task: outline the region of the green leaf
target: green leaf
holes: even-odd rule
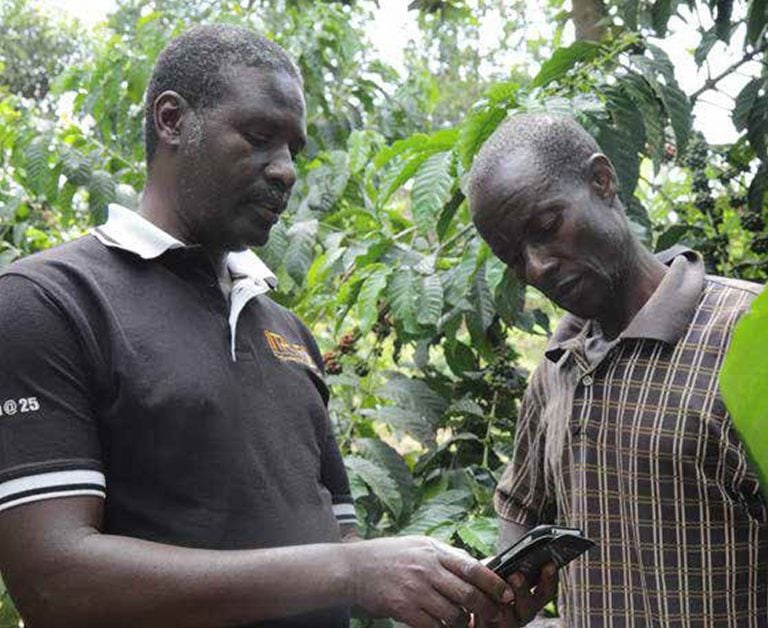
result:
[[[38,194],[42,195],[48,184],[49,175],[48,158],[48,146],[51,139],[45,135],[41,135],[32,139],[24,148],[24,156],[28,185],[31,190]]]
[[[752,109],[758,97],[759,91],[764,83],[763,79],[755,78],[746,84],[736,97],[734,108],[732,112],[732,118],[735,128],[739,131],[744,130],[747,126]]]
[[[444,240],[449,227],[460,207],[465,199],[463,192],[458,188],[453,194],[449,201],[444,205],[439,217],[436,229],[437,235],[441,242]]]
[[[636,74],[630,74],[621,82],[627,94],[635,104],[641,114],[646,135],[647,148],[648,152],[656,164],[660,164],[665,156],[665,112],[660,101],[653,88],[644,77]]]
[[[383,142],[383,138],[379,133],[369,130],[364,131],[354,130],[350,135],[347,143],[349,158],[349,170],[352,175],[356,174],[362,170],[366,165],[371,157],[373,151]]]
[[[492,323],[496,313],[492,295],[488,286],[485,273],[485,268],[480,268],[475,275],[470,294],[470,301],[473,306],[472,314],[477,323],[484,333]]]
[[[501,281],[497,287],[494,294],[494,299],[497,311],[503,320],[509,325],[514,325],[523,309],[525,304],[525,296],[526,292],[524,283],[518,280],[513,271],[506,267]]]
[[[285,268],[290,276],[298,285],[302,285],[315,256],[315,249],[318,221],[313,219],[294,223],[287,232],[288,246],[284,260]]]
[[[718,35],[714,28],[708,30],[703,34],[694,54],[694,59],[698,67],[700,67],[706,59],[715,43],[718,41]]]
[[[434,446],[435,440],[435,433],[437,425],[430,416],[416,410],[395,406],[382,406],[373,410],[361,410],[360,413],[364,416],[368,416],[386,424],[400,437],[407,435],[428,447]]]
[[[403,503],[402,515],[406,517],[410,515],[416,494],[416,489],[411,472],[402,456],[392,447],[378,438],[363,438],[355,440],[355,444],[361,455],[375,463],[386,470],[390,477],[394,479],[397,484]]]
[[[450,197],[450,192],[454,182],[452,171],[453,154],[450,150],[431,155],[420,167],[415,176],[411,196],[414,221],[421,232],[425,234],[434,229],[438,214]]]
[[[393,269],[382,264],[376,264],[368,267],[371,271],[367,278],[364,281],[357,296],[356,309],[360,332],[364,335],[369,332],[377,320],[379,314],[378,303],[379,298],[386,286],[387,280]]]
[[[462,541],[480,557],[490,556],[495,554],[495,547],[499,532],[498,520],[494,517],[477,517],[468,520],[458,527],[457,532]]]
[[[768,169],[763,162],[759,167],[750,185],[748,192],[748,206],[750,211],[758,214],[762,213],[766,189],[768,186]]]
[[[750,144],[760,158],[765,161],[768,157],[766,149],[766,138],[768,135],[768,98],[763,97],[759,97],[755,102],[750,112],[747,124],[747,135]]]
[[[448,402],[423,381],[419,379],[410,378],[398,373],[390,373],[389,379],[383,387],[378,391],[381,396],[394,402],[400,407],[414,410],[425,416],[432,422],[436,422],[440,420],[448,406]]]
[[[667,25],[672,13],[672,8],[673,4],[672,0],[655,0],[651,7],[651,19],[653,27],[658,37],[664,37],[666,33]]]
[[[716,0],[716,9],[715,28],[718,38],[726,43],[729,41],[731,28],[731,18],[733,6],[733,0]]]
[[[619,194],[625,205],[631,197],[638,179],[640,162],[639,152],[644,148],[645,140],[645,130],[642,118],[636,106],[626,92],[618,87],[606,89],[607,108],[611,116],[613,124],[602,128],[597,139],[599,144],[614,165],[619,181]]]
[[[420,288],[420,293],[418,297],[418,310],[417,319],[420,324],[426,326],[437,326],[443,311],[443,287],[439,276],[435,274],[426,276],[419,282]]]
[[[402,513],[403,503],[397,483],[384,468],[369,460],[358,456],[345,456],[344,461],[345,465],[350,474],[358,477],[369,487],[371,491],[396,518],[400,517]]]
[[[392,314],[396,322],[400,323],[406,333],[414,335],[418,333],[416,297],[417,292],[416,277],[413,271],[407,267],[398,268],[390,277],[387,288]]]
[[[542,66],[539,72],[532,81],[531,86],[536,87],[542,87],[565,76],[577,63],[592,61],[600,52],[602,47],[599,43],[582,40],[575,42],[566,48],[558,48]]]
[[[95,170],[92,174],[88,185],[89,199],[89,210],[92,224],[98,224],[102,222],[106,219],[108,204],[114,202],[116,198],[116,185],[114,180],[110,174],[104,170]]]
[[[748,8],[747,19],[747,30],[746,41],[756,47],[760,39],[765,33],[766,25],[768,22],[768,0],[751,0]]]
[[[447,342],[444,349],[444,354],[448,365],[451,370],[456,376],[461,377],[466,371],[476,371],[479,367],[474,353],[470,347],[463,343],[458,341]]]
[[[655,251],[658,252],[665,250],[677,244],[680,240],[688,231],[690,227],[686,224],[674,224],[657,237]]]
[[[504,119],[507,114],[507,110],[500,106],[493,106],[489,108],[483,108],[478,111],[471,112],[465,119],[461,127],[458,145],[459,155],[464,166],[469,167],[475,155],[481,146]]]
[[[758,472],[763,491],[768,497],[768,431],[765,427],[765,419],[768,414],[768,399],[765,384],[768,380],[768,361],[765,356],[768,355],[768,291],[763,291],[754,301],[750,311],[744,315],[735,328],[730,347],[722,368],[719,381],[723,398],[749,455]]]
[[[400,531],[400,535],[423,534],[429,534],[434,530],[449,523],[456,523],[465,517],[471,502],[471,494],[463,490],[447,490],[439,494],[418,508],[411,518],[409,525]],[[454,531],[455,526],[451,526]]]

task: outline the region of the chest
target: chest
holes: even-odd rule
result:
[[[150,276],[145,279],[141,308],[130,302],[136,297],[112,295],[110,311],[103,312],[106,330],[101,347],[108,369],[99,409],[106,448],[112,459],[142,460],[149,466],[186,468],[201,459],[246,460],[257,451],[281,451],[286,464],[294,457],[313,474],[318,466],[320,447],[327,433],[323,383],[296,320],[270,302],[265,294],[254,298],[242,307],[237,320],[233,358],[230,310],[216,283]]]

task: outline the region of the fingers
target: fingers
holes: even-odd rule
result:
[[[521,573],[514,573],[509,580],[513,588],[515,597],[515,613],[522,625],[532,618],[556,595],[558,579],[556,566],[552,563],[548,563],[542,570],[536,587],[532,590],[530,584]]]
[[[435,580],[434,585],[438,592],[460,607],[469,611],[482,618],[494,621],[499,618],[502,610],[500,603],[492,599],[472,585],[447,570],[442,578]]]
[[[435,590],[434,589],[421,595],[419,607],[411,606],[404,608],[402,613],[394,618],[404,622],[409,626],[420,628],[430,628],[434,626],[456,628],[466,628],[471,618],[468,613]]]
[[[442,565],[461,579],[478,589],[492,600],[502,604],[509,604],[514,598],[514,593],[503,579],[486,567],[463,552],[454,548],[448,548],[452,550],[441,553],[439,559]]]

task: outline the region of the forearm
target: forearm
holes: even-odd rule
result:
[[[153,626],[157,625],[212,626],[232,625],[295,614],[314,609],[352,604],[353,600],[351,563],[342,545],[333,544],[301,546],[261,550],[219,551],[181,548],[130,538],[94,533],[84,534],[75,544],[50,553],[50,564],[43,582],[36,586],[37,599],[28,599],[29,593],[18,592],[30,611],[30,625],[127,626]]]

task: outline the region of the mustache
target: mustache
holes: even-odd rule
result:
[[[271,186],[251,191],[248,195],[244,197],[244,203],[251,204],[260,205],[279,214],[286,209],[290,195],[290,191],[281,186]]]

